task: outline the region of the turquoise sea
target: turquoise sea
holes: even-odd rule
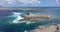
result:
[[[56,25],[60,23],[60,8],[51,8],[47,9],[43,10],[44,9],[40,10],[0,10],[0,31],[3,32],[27,32],[27,30],[31,30],[34,29],[39,26],[45,25],[49,25],[53,24]],[[51,19],[49,20],[43,20],[43,19],[39,21],[34,22],[34,23],[26,21],[18,22],[18,19],[22,19],[20,18],[22,17],[19,18],[19,16],[24,15],[27,13],[30,12],[34,14],[37,13],[45,13],[50,14],[55,16]]]

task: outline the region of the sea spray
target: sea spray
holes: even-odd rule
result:
[[[14,22],[12,23],[19,23],[19,21],[17,20],[23,19],[21,16],[22,13],[13,12],[14,15],[12,16],[16,16],[16,19],[12,21]]]

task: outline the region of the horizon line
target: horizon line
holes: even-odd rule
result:
[[[60,8],[60,7],[0,7],[0,10],[39,10],[43,9],[54,8]]]

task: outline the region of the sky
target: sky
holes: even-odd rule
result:
[[[60,7],[60,0],[0,0],[0,7]]]

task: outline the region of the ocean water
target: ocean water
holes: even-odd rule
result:
[[[54,24],[55,25],[59,24],[60,18],[60,10],[55,8],[56,9],[52,9],[40,10],[1,10],[0,13],[0,32],[27,32],[27,30],[32,30],[39,26],[45,25],[49,25]],[[25,15],[27,13],[30,12],[34,14],[37,13],[45,13],[50,14],[54,16],[53,18],[49,20],[45,20],[43,19],[35,22],[23,21],[17,21],[20,19],[24,19],[20,16],[23,15]]]

